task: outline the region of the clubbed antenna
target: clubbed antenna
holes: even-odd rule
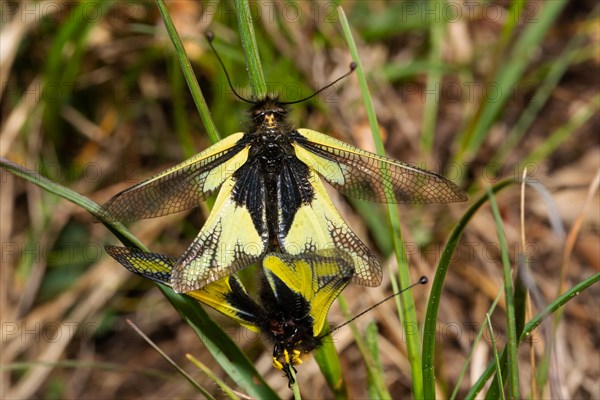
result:
[[[307,97],[306,97],[302,99],[290,102],[281,102],[281,103],[286,105],[299,103],[310,99],[316,96],[320,93],[334,85],[341,80],[347,77],[348,76],[356,69],[357,65],[355,62],[351,62],[349,66],[349,71],[347,72],[343,75]]]

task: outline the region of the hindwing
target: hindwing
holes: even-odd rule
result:
[[[122,247],[118,246],[106,245],[105,249],[109,255],[131,272],[170,287],[171,274],[174,264],[174,260],[165,255],[157,253],[145,252],[135,248]]]
[[[201,289],[186,293],[187,295],[220,312],[250,330],[256,332],[260,331],[257,321],[261,318],[263,312],[261,307],[250,297],[242,283],[235,273],[208,284]]]
[[[378,286],[382,279],[382,272],[378,261],[369,250],[344,221],[331,201],[321,180],[315,171],[311,170],[308,174],[308,180],[312,188],[313,196],[309,202],[302,203],[296,211],[291,222],[284,222],[285,216],[280,210],[279,217],[280,221],[279,226],[289,227],[284,231],[280,231],[278,241],[283,252],[297,256],[308,253],[335,248],[345,251],[351,257],[355,270],[352,282],[368,286]]]
[[[294,304],[287,304],[288,299],[280,297],[277,282],[280,281],[292,291],[303,298],[309,305],[308,313],[312,318],[313,324],[313,336],[318,337],[322,330],[330,307],[334,300],[349,283],[354,273],[354,267],[351,259],[346,252],[335,249],[326,249],[311,253],[306,253],[299,257],[286,254],[270,253],[264,258],[263,267],[266,278],[277,301],[282,308],[294,307]],[[303,319],[303,315],[297,315],[297,319]]]

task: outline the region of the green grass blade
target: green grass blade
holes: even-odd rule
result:
[[[173,103],[173,120],[174,130],[177,136],[178,142],[182,149],[185,158],[189,158],[196,154],[197,152],[194,146],[194,141],[191,134],[186,107],[184,102],[185,96],[185,86],[183,82],[181,70],[178,62],[174,57],[169,63],[168,73],[170,85],[172,89],[173,95],[171,98]]]
[[[431,154],[432,151],[439,106],[442,72],[438,67],[427,72],[426,92],[428,101],[425,102],[424,109],[421,139],[421,150],[426,154]],[[429,58],[430,65],[438,65],[442,64],[442,53],[441,48],[446,27],[445,23],[439,23],[436,21],[431,21],[429,29],[429,39],[430,43]],[[433,102],[431,99],[430,95],[433,95]]]
[[[196,381],[181,367],[173,360],[155,343],[133,322],[127,318],[127,322],[134,331],[162,357],[182,376],[200,393],[206,398],[210,400],[214,400],[214,397],[210,395],[210,393]]]
[[[349,24],[342,7],[337,7],[341,25],[353,59],[357,66],[356,72],[360,85],[363,98],[377,153],[385,156],[385,150],[382,141],[372,99],[369,92],[357,49]],[[400,287],[408,287],[411,283],[406,254],[400,227],[400,217],[396,206],[392,201],[387,207],[389,218],[392,228],[392,234],[395,252],[398,264]],[[413,397],[418,398],[423,398],[423,382],[421,369],[420,337],[412,333],[406,332],[408,358],[410,363],[413,387]],[[402,304],[402,320],[405,328],[418,325],[413,298],[411,291],[406,291],[401,294]],[[388,172],[382,169],[382,175]],[[393,199],[393,194],[388,193]]]
[[[202,121],[207,131],[208,136],[212,143],[218,142],[221,138],[215,125],[211,118],[209,109],[196,78],[180,38],[170,17],[168,10],[163,0],[156,0],[156,2],[169,36],[175,48],[175,51],[191,94]]]
[[[474,339],[470,350],[466,358],[452,393],[450,397],[451,400],[456,399],[460,386],[469,366],[469,364],[475,349],[482,337],[486,326],[485,323],[482,323]],[[497,295],[487,312],[489,315],[493,314],[502,294],[502,290],[500,290]]]
[[[508,253],[508,249],[499,210],[494,196],[489,187],[486,190],[490,203],[491,209],[495,220],[497,233],[501,252],[501,257],[503,268],[503,274],[505,294],[506,307],[508,362],[508,381],[510,398],[515,399],[520,398],[519,391],[519,375],[517,353],[518,344],[516,328],[513,286],[512,279],[510,262]],[[499,380],[502,375],[498,375]]]
[[[293,379],[294,379],[294,383],[292,385],[292,390],[294,398],[294,400],[301,400],[301,396],[298,383],[296,377],[294,370],[292,369],[290,372]]]
[[[599,281],[600,281],[600,273],[597,273],[582,281],[564,293],[552,302],[543,310],[526,323],[522,331],[519,335],[519,343],[523,343],[541,323],[569,301],[583,291]],[[490,364],[482,374],[479,379],[475,382],[465,397],[466,400],[475,399],[493,373],[494,369],[494,365]],[[500,353],[500,360],[501,364],[504,362],[505,350]]]
[[[7,159],[0,157],[0,167],[7,171],[32,183],[50,193],[67,200],[81,207],[97,218],[123,243],[128,246],[137,247],[148,252],[147,248],[120,223],[102,220],[101,209],[100,205],[74,191],[48,179],[36,172],[27,169]]]
[[[565,292],[529,321],[525,324],[523,332],[520,334],[519,341],[522,342],[541,324],[541,322],[551,315],[573,298],[592,285],[600,281],[600,273],[597,273],[582,281]]]
[[[514,288],[513,304],[515,319],[515,331],[517,336],[523,331],[523,327],[525,323],[526,309],[527,289],[523,282],[522,278],[526,260],[524,256],[520,253],[519,258],[520,261],[517,278]],[[509,366],[507,362],[507,353],[503,352],[502,357],[501,370],[500,368],[501,375],[495,375],[489,391],[486,395],[485,399],[497,399],[500,395],[504,395],[503,390],[503,385],[499,383],[504,381],[503,376]],[[515,346],[515,354],[518,349],[518,342]],[[510,346],[510,341],[506,343]],[[518,359],[516,363],[518,369]]]
[[[527,290],[526,286],[523,282],[523,271],[529,266],[525,265],[527,261],[521,253],[519,256],[519,267],[515,284],[514,297],[515,328],[518,337],[523,330],[526,316],[526,308]],[[506,363],[507,359],[506,358],[507,354],[503,352],[501,367],[501,375],[495,375],[489,391],[486,395],[486,399],[496,399],[500,395],[499,391],[503,387],[497,383],[506,375],[508,364]],[[517,349],[521,341],[517,345]]]
[[[379,374],[377,366],[374,359],[372,357],[367,344],[353,323],[349,323],[349,326],[352,332],[357,346],[363,358],[369,379],[369,393],[376,393],[376,398],[383,399],[387,399],[391,398],[386,386],[383,375]],[[344,298],[340,296],[338,302],[343,316],[350,320],[347,303]]]
[[[526,2],[526,0],[513,0],[508,10],[508,14],[505,20],[503,25],[502,34],[499,41],[499,45],[496,49],[496,54],[498,61],[498,65],[501,65],[501,61],[500,59],[504,53],[505,49],[509,44],[512,38],[516,28],[521,20],[522,13]]]
[[[524,328],[526,318],[527,306],[528,290],[521,277],[523,268],[529,268],[527,265],[528,261],[525,255],[521,253],[519,256],[519,267],[517,271],[516,281],[514,287],[514,299],[515,321],[515,329],[518,337]]]
[[[256,370],[253,364],[226,333],[211,319],[206,312],[196,301],[189,297],[177,294],[167,287],[158,285],[163,293],[182,317],[194,330],[205,346],[224,370],[239,386],[243,388],[252,396],[258,398],[278,398],[277,394],[269,387],[262,377]]]
[[[487,195],[483,195],[466,211],[453,230],[442,252],[432,284],[424,326],[423,343],[423,366],[424,392],[424,398],[431,399],[435,398],[435,367],[434,362],[436,339],[436,323],[446,274],[455,251],[464,230],[469,222],[482,205],[488,201]],[[517,182],[511,179],[501,181],[493,186],[491,190],[495,193]]]
[[[257,98],[261,98],[267,95],[267,88],[260,60],[260,56],[256,39],[249,2],[246,0],[237,0],[234,2],[239,30],[247,66],[250,79],[250,84],[253,95]]]
[[[191,362],[197,367],[214,382],[218,385],[221,390],[227,395],[227,397],[233,400],[238,400],[240,397],[224,382],[217,376],[203,363],[199,360],[194,357],[190,354],[187,354],[186,357]]]
[[[371,321],[367,326],[365,333],[365,342],[370,355],[373,361],[374,368],[369,375],[368,393],[369,393],[371,397],[384,398],[393,398],[387,389],[387,387],[384,393],[379,393],[375,390],[370,390],[376,388],[372,383],[372,375],[384,377],[384,371],[381,362],[378,343],[379,337],[377,326],[375,322]]]
[[[468,393],[465,396],[465,400],[473,400],[477,398],[480,398],[479,393],[496,370],[496,365],[495,361],[489,363],[486,369],[475,383],[470,389]],[[506,349],[503,349],[499,354],[499,361],[500,365],[504,365],[506,361]],[[490,391],[497,389],[497,385],[495,386],[490,386]]]
[[[498,353],[497,346],[494,333],[493,334],[493,329],[489,315],[490,314],[486,314],[486,318],[488,329],[490,336],[491,345],[493,350],[494,358],[494,364],[496,372],[496,375],[498,383],[497,387],[500,394],[499,396],[496,396],[496,398],[505,399],[504,386],[502,378],[502,374],[500,364],[500,359]]]
[[[521,77],[530,60],[530,55],[535,54],[535,50],[541,42],[546,32],[552,25],[561,11],[567,4],[567,0],[557,0],[544,2],[541,10],[537,17],[537,22],[529,25],[520,36],[507,60],[492,80],[498,92],[498,96],[488,96],[485,100],[480,111],[463,137],[460,150],[455,157],[455,163],[470,159],[475,153],[489,132],[492,125],[511,95],[512,89]]]
[[[332,391],[335,398],[340,399],[347,398],[349,395],[346,384],[343,377],[341,365],[337,351],[334,345],[334,338],[331,336],[327,336],[324,341],[322,346],[317,349],[314,354],[314,357],[329,387]]]

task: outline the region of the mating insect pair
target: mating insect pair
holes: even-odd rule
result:
[[[245,132],[234,133],[193,157],[116,195],[103,206],[101,219],[124,222],[160,216],[189,209],[218,191],[216,201],[206,222],[187,250],[176,260],[157,253],[145,253],[131,248],[108,246],[109,254],[131,271],[170,286],[177,292],[184,292],[254,330],[263,332],[274,345],[273,364],[283,370],[292,383],[291,369],[323,341],[321,332],[331,303],[350,281],[367,286],[377,286],[381,283],[382,272],[378,261],[344,221],[327,195],[322,179],[346,195],[360,199],[382,202],[415,203],[441,203],[465,201],[467,196],[460,188],[440,175],[362,150],[313,130],[293,128],[287,120],[287,105],[307,100],[336,83],[339,79],[307,98],[293,102],[283,102],[270,96],[257,100],[244,99],[232,89],[238,98],[251,104],[252,126]],[[259,303],[250,297],[235,274],[238,270],[262,260],[264,274]]]

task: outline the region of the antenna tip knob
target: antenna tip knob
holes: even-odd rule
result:
[[[208,41],[211,42],[214,40],[214,33],[212,31],[208,30],[205,32],[205,36]]]
[[[354,71],[357,67],[357,66],[356,62],[352,61],[354,62],[351,62],[349,66],[350,70],[350,71]]]
[[[419,283],[423,285],[427,284],[428,282],[428,278],[426,276],[422,276],[419,280]]]

